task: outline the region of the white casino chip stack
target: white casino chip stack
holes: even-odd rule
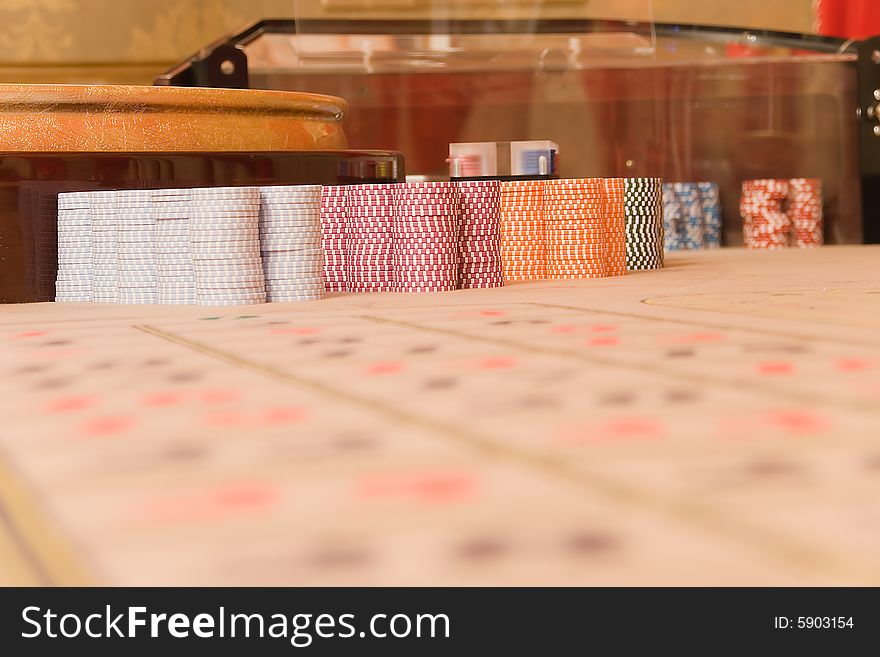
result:
[[[269,186],[260,188],[261,204],[259,232],[267,298],[268,302],[291,302],[323,299],[325,290],[323,271],[324,259],[321,224],[322,188],[319,184],[292,186]]]
[[[190,245],[196,285],[197,304],[223,306],[258,304],[266,301],[265,281],[260,250],[259,224],[260,212],[260,190],[254,187],[219,187],[191,189],[190,230]]]
[[[118,214],[116,197],[117,191],[98,191],[90,193],[91,232],[93,257],[92,300],[98,303],[119,303],[118,266]]]
[[[115,193],[118,225],[117,266],[118,302],[125,304],[154,304],[158,302],[158,282],[156,244],[156,223],[153,212],[151,190],[120,190]]]
[[[189,219],[191,196],[189,189],[158,189],[151,191],[153,212],[156,223],[156,253],[158,280],[158,304],[197,304],[195,277],[190,241]]]
[[[93,265],[90,204],[88,192],[71,192],[58,194],[58,221],[57,225],[58,247],[58,271],[56,281],[56,302],[92,302],[92,287]]]

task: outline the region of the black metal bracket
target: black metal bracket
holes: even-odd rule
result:
[[[249,79],[247,55],[242,47],[228,44],[223,44],[210,51],[207,56],[194,63],[193,68],[196,84],[200,87],[249,89]]]
[[[250,87],[247,55],[239,35],[227,41],[223,40],[210,44],[171,69],[153,79],[156,86],[202,87],[246,89]]]

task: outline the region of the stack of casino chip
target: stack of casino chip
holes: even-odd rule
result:
[[[330,292],[347,292],[346,276],[347,248],[347,227],[348,219],[346,186],[324,186],[322,193],[321,218],[322,245],[324,253],[324,273],[325,291]]]
[[[459,242],[459,284],[462,289],[489,288],[500,287],[504,284],[501,250],[500,219],[500,182],[496,180],[487,181],[470,181],[458,183],[461,207]]]
[[[150,190],[137,189],[133,190],[120,190],[115,193],[117,214],[117,261],[118,303],[129,304],[149,304],[158,302],[158,277],[156,247],[156,221],[153,213]]]
[[[713,249],[720,247],[722,238],[722,215],[720,201],[720,193],[718,184],[711,182],[697,182],[699,194],[703,224],[703,235],[702,248]]]
[[[325,286],[323,275],[324,256],[322,247],[321,218],[322,189],[320,185],[297,185],[293,186],[269,186],[260,188],[259,238],[265,282],[266,300],[270,302],[291,302],[323,299]]]
[[[546,277],[552,280],[572,280],[588,278],[602,278],[608,275],[608,253],[605,199],[603,179],[560,179],[548,181],[544,188],[545,232],[546,238]]]
[[[396,210],[395,211],[396,196],[393,184],[376,183],[350,186],[347,191],[348,207],[346,275],[346,284],[349,292],[391,292],[394,286],[393,249],[392,244]]]
[[[193,304],[197,302],[195,277],[190,240],[189,218],[191,205],[191,194],[189,189],[155,189],[150,192],[156,227],[156,251],[158,294],[157,304]]]
[[[425,182],[421,183],[404,183],[395,186],[396,198],[396,214],[393,237],[393,252],[394,292],[436,292],[451,291],[458,288],[459,266],[459,223],[461,211],[459,189],[454,182]]]
[[[625,184],[626,244],[627,270],[632,271],[649,270],[662,268],[664,264],[664,238],[662,192],[662,181],[657,178],[626,178]]]
[[[626,189],[625,180],[621,178],[605,178],[604,183],[606,222],[607,264],[607,276],[623,276],[627,273],[626,252],[626,220],[625,203]]]
[[[752,249],[781,249],[790,245],[791,220],[784,207],[789,191],[789,182],[785,180],[760,179],[743,182],[740,208],[743,222],[745,244]]]
[[[546,279],[547,268],[546,255],[544,192],[545,182],[538,180],[524,180],[522,181],[502,181],[500,188],[500,216],[503,274],[505,282],[528,281]]]
[[[115,191],[97,191],[89,194],[91,222],[91,238],[93,258],[92,296],[95,303],[119,303],[118,262],[118,237],[119,213]]]
[[[57,233],[58,263],[55,300],[59,302],[92,302],[93,255],[92,250],[91,217],[88,192],[71,192],[58,194]]]
[[[679,226],[680,232],[679,236],[682,249],[687,250],[700,250],[703,246],[704,233],[703,224],[703,215],[698,183],[686,182],[673,183],[674,196],[678,204],[681,218]]]
[[[664,183],[663,189],[664,239],[666,251],[692,250],[721,247],[722,219],[718,184],[709,182],[697,183]]]
[[[788,213],[792,221],[793,235],[793,245],[799,248],[810,248],[823,245],[824,240],[823,217],[823,201],[822,182],[817,179],[791,179],[789,183],[789,209]]]
[[[260,189],[251,187],[193,188],[190,216],[190,238],[196,285],[196,300],[201,305],[242,305],[264,303],[266,299],[265,281],[260,250],[259,224],[260,216]]]
[[[663,183],[662,194],[664,225],[664,247],[667,252],[679,251],[684,249],[683,226],[683,213],[682,208],[675,191],[675,187],[673,183]]]

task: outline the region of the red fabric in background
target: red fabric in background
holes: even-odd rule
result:
[[[816,9],[819,26],[819,32],[824,35],[846,38],[856,38],[860,39],[880,35],[880,0],[818,0]]]

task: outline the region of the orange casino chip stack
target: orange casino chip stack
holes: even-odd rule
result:
[[[603,179],[561,179],[549,181],[545,189],[547,270],[547,277],[553,280],[566,280],[604,277],[608,275],[608,256],[606,208]]]
[[[625,198],[626,190],[625,178],[608,178],[603,181],[604,185],[606,216],[607,268],[607,276],[622,276],[627,274],[626,223]]]
[[[504,281],[525,281],[540,280],[546,277],[546,264],[544,202],[545,181],[502,181],[500,193],[501,221],[501,246]]]

